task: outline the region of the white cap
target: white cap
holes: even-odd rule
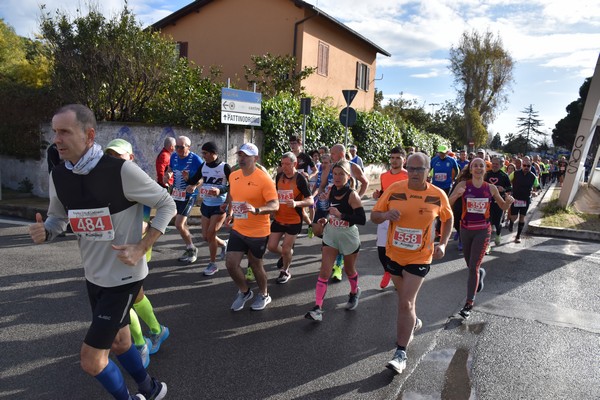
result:
[[[257,146],[251,143],[245,143],[240,147],[238,152],[242,152],[249,156],[258,156],[258,150]]]

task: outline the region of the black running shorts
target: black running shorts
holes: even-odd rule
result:
[[[86,280],[89,300],[92,310],[92,322],[85,337],[84,342],[90,346],[99,349],[110,349],[119,330],[130,323],[129,312],[143,284],[143,280],[116,287],[100,287]]]

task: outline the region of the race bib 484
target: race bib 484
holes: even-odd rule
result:
[[[74,233],[80,238],[88,240],[106,241],[110,241],[114,239],[114,231],[109,209],[105,207],[103,208],[91,209],[69,210],[68,215],[71,227]]]

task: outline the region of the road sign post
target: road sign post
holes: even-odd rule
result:
[[[348,145],[348,127],[353,125],[356,120],[356,112],[350,105],[358,92],[358,90],[355,89],[351,90],[342,90],[343,95],[347,105],[346,108],[341,111],[340,116],[340,121],[345,127],[345,135],[344,144],[346,148]]]
[[[262,95],[259,93],[234,89],[230,89],[230,79],[228,79],[227,88],[222,88],[221,105],[221,123],[226,124],[226,152],[225,157],[228,162],[229,150],[229,124],[251,126],[252,130],[256,126],[261,126],[261,107]],[[254,139],[254,133],[252,133],[252,142]]]
[[[302,130],[302,145],[306,147],[306,129],[307,117],[310,113],[311,109],[311,98],[301,98],[300,108],[300,112],[303,117]]]

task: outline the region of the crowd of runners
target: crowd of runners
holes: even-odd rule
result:
[[[356,310],[361,294],[357,261],[361,246],[360,227],[368,221],[363,205],[369,185],[357,147],[335,144],[305,153],[299,136],[289,136],[289,146],[272,175],[259,163],[259,149],[250,142],[239,147],[235,166],[219,158],[220,150],[215,142],[202,143],[200,155],[193,152],[189,137],[167,138],[156,162],[156,181],[137,167],[131,143],[116,138],[103,149],[95,142],[95,120],[90,109],[72,104],[59,110],[53,118],[54,144],[62,163],[54,164],[50,179],[50,204],[46,221],[39,214],[29,231],[36,244],[51,240],[63,233],[69,223],[79,242],[93,319],[81,349],[81,367],[100,382],[115,399],[160,399],[166,396],[167,385],[146,374],[149,359],[169,336],[169,329],[158,321],[142,286],[148,270],[153,245],[172,219],[182,241],[183,253],[176,262],[195,264],[198,259],[198,243],[205,242],[209,250],[209,262],[201,266],[203,275],[210,277],[224,267],[235,286],[231,311],[241,311],[249,300],[251,310],[264,310],[272,301],[263,257],[268,251],[277,255],[275,284],[287,284],[293,277],[294,244],[300,233],[314,239],[314,251],[320,253],[321,265],[315,280],[315,303],[303,317],[316,322],[323,321],[328,284],[347,277],[349,288],[346,310]],[[414,148],[390,148],[388,170],[381,174],[371,197],[376,200],[369,219],[378,225],[376,246],[382,268],[381,290],[392,282],[397,292],[397,348],[386,366],[400,374],[406,366],[407,348],[415,332],[423,326],[415,311],[416,297],[433,260],[442,258],[452,237],[463,255],[468,272],[464,307],[458,313],[465,320],[471,315],[477,293],[484,289],[485,269],[481,267],[486,254],[503,241],[503,229],[513,234],[510,239],[520,244],[527,212],[538,189],[555,181],[561,184],[567,164],[564,158],[552,161],[535,156],[491,156],[483,149],[469,154],[462,150],[456,153],[441,144],[433,157]],[[187,222],[193,207],[200,205],[202,241],[192,235]],[[118,366],[109,358],[110,351],[138,384],[138,394],[130,395]],[[148,334],[143,336],[140,319],[148,326]],[[227,233],[221,231],[224,224],[230,228]],[[150,209],[154,209],[154,218],[150,220]]]

